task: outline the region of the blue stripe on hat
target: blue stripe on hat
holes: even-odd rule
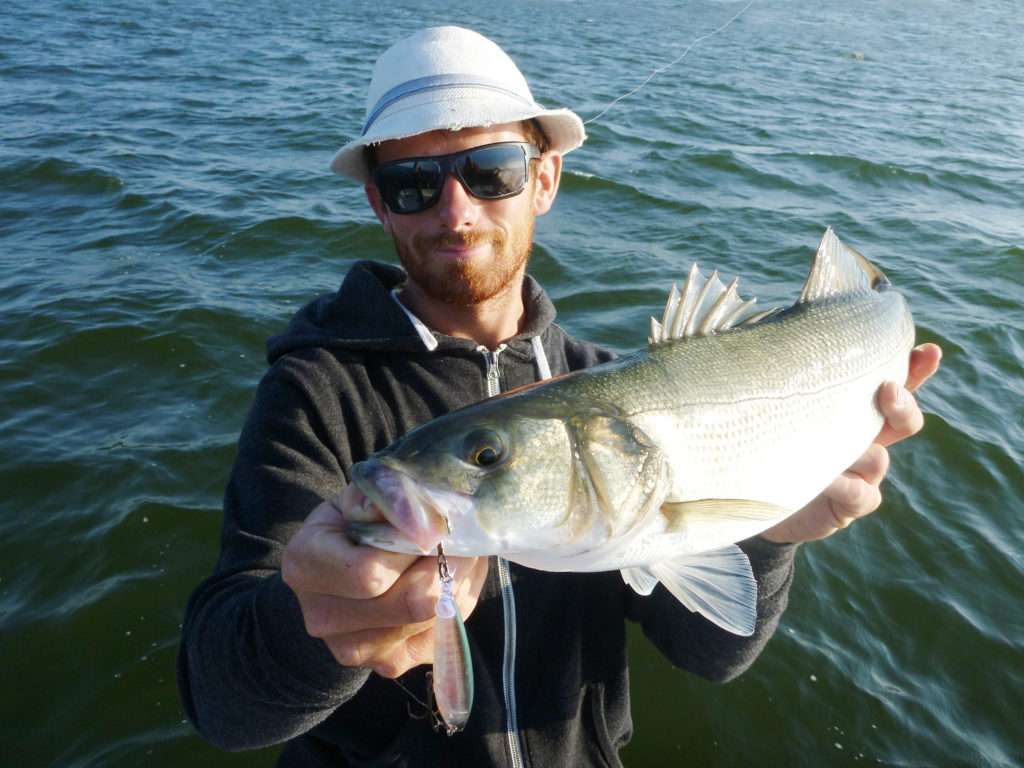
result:
[[[537,107],[534,102],[520,94],[507,88],[502,82],[467,74],[443,74],[418,78],[402,83],[383,94],[366,120],[361,135],[366,133],[383,111],[398,101],[413,94],[455,86],[484,88],[500,92],[517,100],[531,108]]]

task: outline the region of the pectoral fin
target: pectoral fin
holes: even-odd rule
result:
[[[763,521],[769,523],[780,521],[790,515],[792,511],[780,506],[761,501],[742,499],[701,499],[681,502],[665,502],[660,509],[668,521],[670,530],[686,525],[713,525],[733,521]]]
[[[687,608],[702,615],[716,625],[732,633],[744,636],[753,634],[756,622],[757,586],[747,557],[737,546],[733,545],[721,549],[703,553],[685,555],[644,568],[622,569],[623,577],[639,594],[649,594],[655,580],[660,582]]]
[[[666,531],[684,534],[690,543],[690,550],[712,550],[755,535],[788,517],[794,511],[781,506],[760,501],[744,499],[700,499],[678,502],[665,502],[660,509],[664,516]]]

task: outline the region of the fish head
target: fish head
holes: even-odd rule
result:
[[[386,449],[353,467],[352,480],[383,514],[391,530],[358,526],[355,538],[388,550],[432,552],[440,542],[450,554],[499,554],[554,546],[572,533],[565,526],[573,505],[573,449],[566,423],[556,415],[530,412],[501,399],[447,414],[408,433]]]

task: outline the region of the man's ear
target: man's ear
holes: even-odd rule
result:
[[[553,204],[558,190],[562,166],[562,155],[555,152],[547,152],[538,159],[533,201],[534,213],[539,216],[545,214]]]
[[[390,213],[385,204],[380,194],[379,190],[372,181],[367,181],[364,186],[364,190],[368,201],[375,214],[382,225],[386,233],[390,235],[392,230],[390,220]]]

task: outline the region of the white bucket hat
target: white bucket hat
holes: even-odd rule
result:
[[[563,154],[580,146],[585,138],[583,122],[569,109],[547,109],[535,102],[525,79],[515,64],[498,45],[474,31],[453,26],[424,29],[398,42],[382,54],[375,65],[367,97],[365,119],[361,136],[342,147],[333,158],[330,167],[334,172],[361,182],[369,178],[362,151],[366,146],[436,130],[454,130],[535,119],[539,122],[552,150]]]

